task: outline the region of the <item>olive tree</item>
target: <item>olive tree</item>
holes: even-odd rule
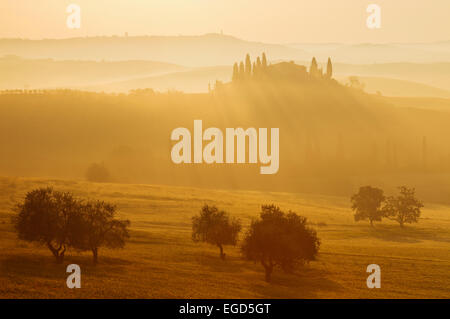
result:
[[[355,221],[364,220],[368,219],[370,222],[370,224],[373,228],[373,221],[381,221],[383,216],[382,204],[385,199],[384,195],[383,190],[369,186],[360,187],[359,191],[351,197],[352,209],[355,212],[354,217]]]
[[[243,254],[246,259],[261,263],[265,270],[265,281],[270,282],[274,267],[278,266],[285,270],[292,270],[295,266],[314,260],[319,250],[320,242],[316,234],[315,230],[307,226],[307,219],[292,212],[285,213],[278,207],[274,205],[263,205],[260,218],[252,221],[250,227],[245,236],[241,249]]]
[[[241,229],[241,221],[235,218],[231,218],[227,212],[220,210],[215,206],[204,205],[201,210],[199,215],[192,217],[192,238],[194,242],[204,242],[215,245],[220,249],[220,255],[221,259],[225,259],[225,254],[223,248],[224,245],[236,245],[239,233]]]
[[[128,227],[130,223],[128,220],[120,220],[115,218],[116,206],[100,201],[83,201],[75,198],[71,193],[55,191],[51,188],[40,188],[27,193],[24,202],[16,207],[17,214],[13,217],[13,222],[17,231],[19,239],[45,244],[55,257],[58,264],[63,261],[66,250],[70,247],[79,250],[88,250],[92,251],[95,265],[98,260],[98,249],[103,246],[113,248],[123,247],[126,240],[129,236]]]
[[[13,223],[20,239],[31,242],[37,242],[46,245],[55,257],[58,263],[62,263],[70,240],[70,234],[75,224],[74,217],[78,208],[79,202],[74,198],[72,194],[56,191],[51,188],[40,188],[35,190],[28,192],[23,203],[17,205],[16,210],[17,214],[13,218]]]
[[[116,218],[116,206],[106,202],[97,200],[92,200],[81,203],[80,208],[81,213],[79,219],[77,219],[75,234],[71,238],[71,245],[78,250],[88,250],[92,252],[94,265],[98,263],[98,252],[100,247],[117,248],[123,248],[127,239],[129,238],[129,232],[128,228],[130,224],[130,220],[121,220]]]
[[[400,193],[398,196],[391,196],[386,199],[386,203],[383,208],[384,216],[389,219],[397,221],[400,225],[403,229],[405,223],[417,223],[421,213],[421,208],[424,206],[421,201],[415,198],[415,188],[408,188],[404,186],[399,187]]]

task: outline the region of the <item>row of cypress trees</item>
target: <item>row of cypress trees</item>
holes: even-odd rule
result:
[[[235,81],[251,77],[251,75],[257,75],[264,71],[268,67],[266,55],[267,54],[263,53],[261,57],[258,56],[256,60],[252,64],[249,53],[246,55],[245,62],[241,61],[239,64],[235,63],[233,67],[233,71],[232,80]]]
[[[238,63],[234,63],[233,68],[232,81],[235,82],[244,79],[249,78],[253,75],[258,75],[262,73],[266,70],[268,66],[266,54],[264,52],[261,57],[258,56],[254,62],[252,62],[249,54],[247,54],[245,60]],[[313,56],[309,71],[310,76],[316,78],[322,78],[331,79],[333,74],[333,68],[331,58],[328,58],[326,71],[325,75],[321,67],[319,69],[317,61]]]
[[[310,67],[310,72],[309,70],[310,75],[314,77],[321,78],[325,77],[326,79],[330,79],[332,78],[333,70],[331,59],[332,58],[328,58],[327,65],[326,73],[324,75],[322,68],[319,68],[318,65],[317,61],[315,57],[313,57],[312,60]]]

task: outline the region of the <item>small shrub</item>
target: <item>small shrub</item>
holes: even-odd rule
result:
[[[95,182],[103,183],[104,182],[110,182],[111,180],[111,176],[108,169],[105,167],[104,163],[92,163],[88,168],[86,172],[86,178],[88,181]]]

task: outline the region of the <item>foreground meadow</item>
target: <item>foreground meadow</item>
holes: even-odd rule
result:
[[[355,223],[349,205],[349,198],[304,194],[219,190],[153,185],[113,184],[31,178],[0,178],[0,298],[450,298],[450,207],[426,203],[419,223],[402,229],[392,221],[384,221],[371,228],[367,222]],[[35,187],[53,186],[57,190],[70,191],[79,197],[104,199],[117,205],[120,216],[131,220],[131,238],[123,250],[100,250],[99,265],[93,266],[90,254],[69,251],[63,265],[57,265],[47,248],[17,240],[11,224],[12,207],[24,198],[25,193]],[[317,260],[291,274],[275,270],[272,284],[265,283],[262,265],[242,260],[238,247],[225,247],[226,261],[220,260],[218,248],[203,244],[194,244],[191,239],[191,217],[198,212],[203,204],[212,204],[229,211],[231,215],[241,218],[245,227],[259,213],[260,204],[275,203],[285,210],[293,210],[307,217],[321,240],[321,248]],[[82,288],[70,290],[66,286],[66,266],[72,263],[80,264],[82,273]],[[366,285],[366,266],[373,263],[381,265],[381,289],[368,289]]]

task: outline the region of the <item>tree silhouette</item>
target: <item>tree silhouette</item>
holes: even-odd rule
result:
[[[71,237],[71,245],[77,249],[82,250],[90,250],[93,255],[93,261],[96,265],[98,261],[98,251],[100,247],[117,248],[124,248],[125,242],[129,237],[129,233],[128,228],[130,224],[130,220],[120,220],[115,218],[116,212],[116,207],[112,204],[97,200],[91,201],[84,202],[80,207],[80,218],[77,220],[75,233]]]
[[[111,181],[111,177],[109,172],[104,163],[92,163],[88,168],[86,172],[86,179],[89,181],[102,183]]]
[[[237,63],[234,63],[233,68],[232,81],[235,82],[239,79],[239,68]]]
[[[256,62],[256,66],[258,69],[261,68],[262,65],[260,57],[258,55]]]
[[[326,75],[327,79],[331,79],[332,77],[333,72],[332,69],[332,65],[331,58],[328,58],[327,67],[327,71]]]
[[[295,266],[315,259],[319,249],[320,243],[315,231],[306,225],[307,219],[292,212],[284,213],[276,205],[263,205],[259,219],[252,221],[250,228],[245,236],[241,249],[243,254],[246,259],[260,262],[265,270],[265,281],[270,282],[274,267],[278,266],[285,270],[292,270]]]
[[[71,193],[55,191],[51,188],[40,188],[27,193],[23,204],[19,204],[16,209],[17,213],[12,219],[18,234],[19,239],[38,242],[46,245],[55,257],[58,264],[62,263],[67,248],[72,247],[78,250],[92,250],[95,264],[97,262],[98,248],[102,246],[113,248],[124,247],[125,239],[129,237],[128,231],[129,221],[115,219],[116,210],[113,205],[99,201],[92,201],[84,202],[75,198]]]
[[[267,65],[267,60],[266,55],[263,51],[262,56],[262,63],[261,61],[262,65],[262,68],[265,69],[266,69],[268,64]]]
[[[382,203],[385,199],[383,192],[381,189],[368,186],[360,187],[359,192],[351,197],[352,208],[355,212],[354,217],[356,221],[368,219],[370,222],[370,224],[373,228],[373,221],[381,221],[383,214],[381,207]]]
[[[351,76],[348,78],[349,82],[349,86],[356,89],[361,90],[363,90],[365,86],[366,85],[362,82],[360,80],[357,76]]]
[[[70,241],[70,235],[75,224],[74,216],[76,216],[79,202],[70,193],[66,193],[55,191],[51,188],[40,188],[27,193],[24,202],[16,207],[17,214],[13,218],[13,223],[18,234],[18,238],[26,241],[42,243],[46,245],[55,257],[57,263],[62,263],[68,246]]]
[[[312,60],[310,67],[310,75],[314,77],[317,77],[318,73],[318,65],[315,57],[313,57]]]
[[[386,203],[383,208],[384,216],[389,219],[397,221],[403,229],[405,223],[417,223],[421,213],[420,209],[424,206],[421,201],[415,198],[415,188],[408,188],[404,186],[399,187],[400,195],[395,197],[391,196],[386,199]]]
[[[257,57],[257,58],[253,65],[253,74],[257,77],[260,73],[262,66],[261,62],[261,58],[259,57]]]
[[[251,55],[247,54],[245,60],[245,73],[247,78],[251,78],[250,77],[252,73],[252,65],[251,61],[250,56]]]
[[[239,78],[241,79],[245,78],[245,67],[243,62],[241,61],[239,65]]]
[[[221,259],[225,259],[225,254],[223,250],[223,245],[236,245],[237,241],[237,237],[241,229],[241,224],[239,220],[234,218],[230,218],[229,214],[224,211],[220,210],[215,206],[204,205],[201,210],[199,215],[192,217],[192,238],[194,242],[204,242],[215,245],[220,249],[220,255]]]

